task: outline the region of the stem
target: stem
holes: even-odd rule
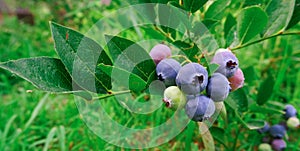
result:
[[[243,48],[253,44],[255,44],[263,41],[269,39],[279,36],[295,35],[300,35],[300,32],[291,32],[287,33],[279,32],[280,33],[267,37],[265,37],[261,39],[251,42],[247,43],[243,45],[240,45],[234,48],[230,48],[231,50],[235,50]]]
[[[102,99],[110,97],[115,95],[119,95],[126,94],[132,92],[129,90],[124,90],[124,91],[110,92],[110,94],[105,95],[97,97],[95,97],[91,100],[93,101],[98,99]]]
[[[154,27],[156,30],[160,32],[166,37],[173,42],[175,41],[169,34],[165,32],[161,29],[158,27],[154,25]]]
[[[185,60],[186,61],[190,63],[192,62],[189,58],[183,55],[174,55],[170,57],[175,58],[184,58]]]

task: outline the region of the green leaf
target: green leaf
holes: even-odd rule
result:
[[[246,127],[251,130],[254,130],[262,128],[265,124],[265,121],[261,120],[252,120],[244,121],[243,119],[237,111],[235,111],[235,115],[240,122]]]
[[[220,22],[217,20],[210,19],[206,19],[201,22],[207,27],[205,28],[209,29],[211,31],[215,31],[213,29],[217,24],[218,23]]]
[[[241,13],[239,13],[239,15],[237,19],[237,31],[240,44],[243,44],[247,42],[262,31],[265,27],[267,23],[268,18],[267,15],[260,7],[254,6],[255,7],[250,7],[243,9]]]
[[[224,14],[226,8],[231,2],[231,0],[216,0],[218,1],[214,1],[214,3],[210,5],[210,6],[206,12],[205,15],[205,19],[210,19],[221,20]]]
[[[267,106],[258,105],[254,103],[249,107],[249,111],[253,113],[269,114],[284,114],[285,112],[283,110],[269,107]]]
[[[288,25],[291,18],[293,14],[294,4],[295,6],[295,0],[272,0],[269,4],[266,10],[268,17],[269,15],[269,20],[265,30],[264,35],[266,37],[275,34],[279,32],[283,32],[284,30]]]
[[[268,76],[266,80],[264,80],[260,86],[257,96],[257,103],[260,105],[262,105],[268,101],[271,96],[273,92],[273,89],[275,82],[272,76]]]
[[[237,25],[234,25],[228,32],[228,34],[226,38],[225,36],[226,40],[226,47],[230,47],[232,48],[236,47],[239,43],[239,40],[236,33],[237,33]]]
[[[5,62],[0,64],[0,67],[9,71],[17,75],[30,82],[38,88],[45,91],[56,92],[68,92],[72,91],[72,80],[70,76],[66,70],[63,64],[59,59],[44,57],[40,57],[38,58],[34,58],[22,59],[11,61]]]
[[[242,88],[240,88],[235,91],[231,92],[226,100],[225,100],[228,105],[235,110],[237,110],[241,112],[244,112],[248,110],[248,99],[244,89]]]
[[[129,72],[131,72],[142,78],[143,80],[148,81],[152,73],[155,69],[155,64],[149,55],[146,50],[139,45],[127,39],[115,36],[106,35],[107,45],[113,60],[115,66],[119,68],[121,68]]]
[[[234,26],[235,25],[237,24],[236,19],[231,15],[233,14],[228,14],[226,18],[226,20],[224,26],[224,37],[228,37],[227,36],[229,32]]]
[[[248,67],[243,69],[243,71],[245,78],[245,82],[249,84],[251,84],[257,80],[258,78],[255,68],[252,66],[248,66]]]
[[[191,27],[188,15],[185,11],[176,7],[171,4],[166,4],[168,5],[158,5],[158,13],[157,13],[159,24],[163,31],[173,38],[175,38],[178,32],[178,34],[180,34],[185,32],[185,29],[179,28],[177,27],[181,24],[185,26],[185,27],[189,29]]]
[[[155,7],[156,5],[154,3],[150,4],[151,2],[151,0],[139,0],[142,2],[138,2],[138,4],[142,3],[146,3],[148,4],[137,5],[133,4],[134,6],[135,7],[131,7],[135,9],[134,11],[135,11],[139,14],[137,15],[141,15],[143,19],[148,19],[149,22],[154,23],[155,21],[156,16],[155,11]],[[128,0],[127,2],[129,2]]]
[[[297,24],[300,20],[300,0],[296,0],[294,7],[294,9],[293,14],[287,27],[286,26],[286,30],[292,27]]]
[[[214,63],[208,65],[208,69],[209,75],[211,75],[218,69],[219,65]]]
[[[170,5],[166,6],[167,5],[158,5],[158,16],[159,22],[161,26],[168,27],[172,29],[176,29],[176,28],[179,24],[181,22],[179,17],[177,16],[179,12],[178,11],[179,9],[174,6]]]
[[[262,5],[263,4],[263,0],[245,0],[243,6],[243,8],[255,5]]]
[[[225,135],[225,130],[219,127],[212,126],[211,128],[210,126],[210,131],[214,139],[223,145],[227,147],[225,142],[225,138],[226,134]]]
[[[52,34],[54,41],[57,54],[58,54],[70,75],[71,75],[74,81],[80,86],[90,91],[100,93],[107,93],[107,91],[111,89],[110,77],[102,72],[97,70],[96,66],[100,63],[111,65],[112,63],[109,57],[105,51],[96,42],[89,38],[71,29],[55,23],[51,22],[50,23]]]
[[[113,82],[117,82],[116,83],[118,87],[123,87],[128,88],[133,91],[135,92],[139,92],[145,89],[146,89],[147,83],[146,81],[145,81],[135,74],[129,72],[123,69],[113,66],[101,64],[98,65],[99,69],[100,69],[114,80]]]
[[[181,52],[183,52],[191,61],[195,62],[198,60],[195,57],[196,55],[200,53],[200,51],[198,47],[196,46],[198,45],[192,44],[192,45],[188,43],[183,41],[177,40],[178,41],[173,41],[175,42],[171,43],[181,50]]]
[[[185,9],[186,10],[192,13],[196,12],[198,10],[202,7],[203,7],[203,5],[209,0],[200,0],[202,1],[196,0],[183,0],[183,6]]]
[[[265,121],[263,120],[250,120],[252,121],[248,121],[245,123],[248,128],[252,130],[260,129],[261,128],[265,125]]]

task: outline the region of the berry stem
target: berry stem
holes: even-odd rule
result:
[[[252,45],[263,41],[269,39],[279,36],[283,36],[294,35],[300,35],[300,32],[290,32],[286,33],[280,32],[279,33],[269,36],[270,37],[265,37],[261,39],[251,42],[247,43],[246,44],[237,46],[233,48],[229,48],[233,51],[234,50],[236,50]]]
[[[192,61],[187,57],[183,55],[174,55],[170,57],[175,58],[184,58],[186,62],[187,62],[191,63]]]
[[[92,101],[99,99],[102,99],[110,97],[115,95],[119,95],[126,94],[132,92],[129,90],[123,90],[125,91],[120,91],[114,92],[110,91],[109,94],[96,97],[93,97]]]
[[[154,25],[154,28],[161,33],[167,38],[171,41],[174,42],[175,41],[171,36],[171,35],[165,32],[161,29],[158,27]]]

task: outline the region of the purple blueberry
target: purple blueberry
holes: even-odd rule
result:
[[[166,86],[170,86],[175,85],[175,81],[177,74],[179,71],[181,67],[180,63],[177,61],[173,59],[164,59],[158,63],[156,67],[156,72],[159,80],[163,82]]]
[[[187,99],[188,99],[187,103],[185,107],[185,110],[188,116],[188,117],[194,121],[201,121],[199,122],[206,120],[212,116],[214,114],[215,110],[215,106],[213,101],[209,98],[203,95],[199,95],[195,96],[188,96]]]
[[[226,49],[219,49],[215,54],[211,62],[219,65],[218,69],[216,71],[226,76],[227,78],[232,77],[238,68],[238,59],[236,57],[230,50]]]
[[[228,96],[229,92],[231,88],[230,87],[229,82],[225,76],[219,73],[215,73],[209,78],[208,82],[208,86],[207,84],[206,90],[208,97],[210,97],[213,101],[218,102],[224,101]]]
[[[291,117],[295,117],[297,115],[297,111],[293,105],[287,104],[289,105],[286,105],[284,110],[285,112],[285,118],[287,119]]]
[[[258,132],[262,134],[263,133],[265,133],[269,131],[270,127],[270,126],[266,121],[264,126],[265,127],[263,127],[259,129],[258,128]]]
[[[155,63],[157,64],[162,60],[166,58],[171,56],[171,49],[166,45],[162,44],[158,44],[154,46],[151,50],[149,54]]]
[[[286,147],[287,146],[285,141],[282,139],[274,139],[271,144],[273,149],[276,151],[283,151]]]
[[[284,126],[277,124],[272,126],[271,126],[269,130],[269,132],[273,138],[280,139],[284,137],[286,133],[286,130]]]
[[[228,78],[229,83],[230,81],[231,91],[234,91],[242,87],[243,87],[245,78],[244,79],[244,75],[241,69],[239,68],[238,68],[234,75],[232,77]]]
[[[201,65],[197,63],[189,63],[185,65],[180,69],[176,78],[176,83],[177,85],[185,94],[190,95],[196,95],[203,91],[206,87],[208,82],[208,73],[206,69]]]

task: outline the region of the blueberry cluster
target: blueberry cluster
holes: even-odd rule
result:
[[[262,141],[263,143],[259,145],[258,150],[261,151],[272,151],[272,149],[276,151],[281,151],[285,149],[287,145],[285,141],[284,140],[285,135],[286,137],[287,130],[292,129],[296,129],[300,127],[300,123],[298,118],[297,117],[297,111],[294,106],[290,105],[286,105],[284,110],[285,112],[284,117],[286,121],[282,123],[271,126],[266,122],[263,128],[262,128],[257,131],[261,134],[267,134],[263,139]]]
[[[242,87],[244,83],[244,76],[242,70],[237,66],[239,65],[238,60],[234,54],[229,49],[221,49],[217,50],[211,62],[219,65],[218,70],[209,77],[206,69],[207,68],[198,63],[192,62],[187,63],[182,66],[178,61],[172,58],[171,49],[167,46],[163,44],[159,44],[151,48],[150,55],[156,64],[156,69],[157,79],[163,82],[167,88],[164,91],[164,96],[163,100],[168,108],[175,109],[185,108],[186,113],[189,118],[195,121],[202,121],[211,117],[215,111],[215,106],[214,102],[220,102],[225,100],[228,96],[230,92]]]

